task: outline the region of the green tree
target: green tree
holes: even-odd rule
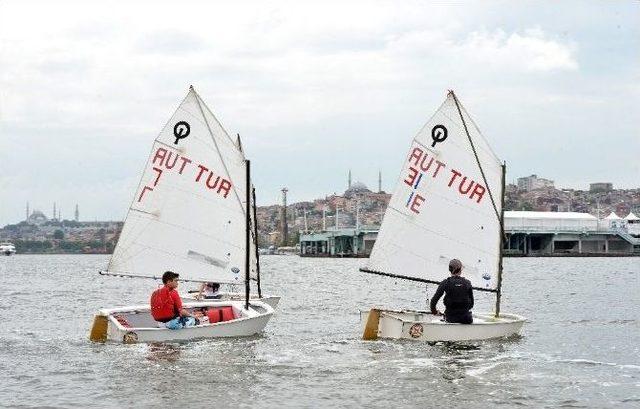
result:
[[[55,230],[53,234],[53,238],[59,240],[63,240],[64,238],[64,233],[62,230],[58,229],[56,230]]]

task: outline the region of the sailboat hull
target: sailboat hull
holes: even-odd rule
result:
[[[467,341],[493,339],[507,337],[518,334],[526,320],[523,316],[512,314],[501,314],[499,318],[495,318],[493,314],[485,313],[473,314],[473,324],[460,324],[443,322],[441,316],[437,316],[425,311],[372,309],[371,311],[360,311],[360,320],[365,331],[365,339],[387,338],[392,339],[405,339],[428,342],[449,341]]]
[[[215,323],[204,323],[200,325],[174,330],[168,329],[153,319],[150,314],[150,309],[148,305],[134,306],[100,310],[92,331],[91,339],[95,341],[103,341],[119,343],[142,343],[187,341],[211,338],[242,337],[251,336],[262,332],[274,312],[273,308],[269,304],[258,301],[252,301],[248,310],[244,308],[244,302],[238,301],[217,301],[184,302],[183,307],[192,311],[209,308],[232,307],[234,319]],[[99,334],[100,330],[95,330],[96,324],[100,322],[104,323],[105,319],[107,324],[103,334]]]

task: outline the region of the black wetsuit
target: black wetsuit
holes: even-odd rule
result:
[[[451,276],[440,283],[436,292],[431,300],[430,305],[431,311],[435,313],[437,303],[444,293],[445,317],[446,321],[455,323],[472,324],[472,315],[470,310],[473,308],[474,302],[472,286],[470,281],[460,276]]]

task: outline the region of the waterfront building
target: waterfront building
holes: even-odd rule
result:
[[[313,232],[300,235],[300,256],[309,257],[368,257],[372,249],[378,234],[379,227],[375,226],[362,226],[364,227],[334,229],[321,232]]]
[[[622,219],[608,218],[601,220],[587,213],[567,212],[545,212],[505,211],[505,235],[504,252],[508,255],[534,256],[563,255],[625,255],[640,254],[640,238],[634,236],[627,231],[625,224],[618,222]]]
[[[626,223],[610,224],[610,220],[597,218],[587,213],[566,212],[505,211],[505,231],[504,254],[511,256],[609,255],[640,255],[640,218],[631,213]],[[370,226],[361,228],[345,228],[312,233],[300,234],[300,255],[307,257],[368,257],[377,237],[379,227]]]

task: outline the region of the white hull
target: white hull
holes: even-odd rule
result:
[[[245,298],[245,294],[241,293],[225,292],[221,292],[221,298],[217,299],[206,299],[201,301],[221,302],[228,301],[243,301]],[[250,299],[252,301],[260,301],[268,304],[275,310],[281,298],[280,296],[264,296],[261,298],[255,294],[251,294]],[[181,295],[181,299],[184,301],[197,301],[194,293],[190,293],[186,295]]]
[[[273,309],[269,304],[258,301],[252,301],[248,310],[244,308],[244,302],[236,301],[200,301],[196,302],[184,302],[183,307],[187,309],[206,307],[232,306],[236,319],[212,324],[208,323],[176,330],[170,330],[153,320],[150,314],[150,309],[148,305],[124,307],[100,310],[98,315],[107,318],[106,341],[120,343],[137,343],[186,341],[209,338],[238,337],[251,336],[262,332],[267,323],[273,314]],[[118,317],[124,317],[130,323],[126,326],[119,322]]]
[[[375,318],[369,322],[370,311],[360,311],[360,320],[364,330],[367,326],[378,338],[406,339],[429,342],[446,341],[463,341],[482,340],[507,337],[518,333],[526,320],[524,317],[513,314],[501,314],[499,318],[495,318],[493,314],[487,313],[473,314],[473,324],[465,324],[449,323],[442,321],[442,316],[437,316],[425,311],[372,309],[379,312],[379,319],[377,323],[377,332],[375,326]],[[375,339],[375,336],[364,339]]]
[[[14,245],[10,243],[3,243],[1,244],[0,245],[0,254],[8,256],[10,256],[16,253],[16,250]]]

